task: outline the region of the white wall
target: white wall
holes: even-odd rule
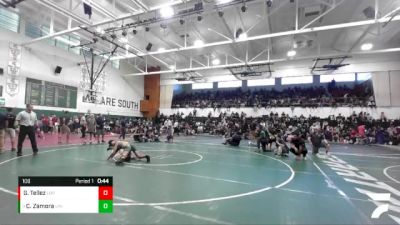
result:
[[[380,118],[381,112],[384,112],[388,119],[396,119],[400,118],[400,107],[389,107],[367,108],[356,107],[352,108],[348,107],[336,107],[338,108],[323,107],[314,109],[312,108],[304,108],[296,107],[292,112],[291,108],[283,107],[281,108],[271,108],[267,109],[263,108],[258,109],[252,108],[232,108],[229,110],[225,108],[218,109],[208,108],[202,109],[196,108],[197,112],[197,116],[201,116],[206,117],[211,111],[213,117],[218,117],[221,112],[239,112],[237,113],[245,112],[249,116],[255,117],[259,117],[263,115],[268,115],[272,112],[276,112],[280,114],[283,112],[292,116],[298,116],[303,115],[307,117],[310,115],[325,118],[331,115],[338,115],[340,112],[342,116],[350,116],[354,110],[357,113],[362,112],[361,111],[369,113],[373,118]],[[171,115],[179,112],[179,113],[183,112],[186,116],[191,112],[193,112],[194,108],[182,108],[176,109],[166,108],[162,108],[159,112],[165,115]]]
[[[26,77],[30,78],[58,83],[78,87],[81,80],[81,73],[80,68],[76,63],[84,61],[83,57],[69,52],[65,50],[53,47],[44,42],[31,45],[22,50],[19,94],[15,96],[10,96],[5,90],[7,71],[9,41],[17,43],[28,39],[22,35],[0,29],[0,67],[5,68],[5,72],[4,76],[0,76],[0,83],[4,88],[3,92],[6,102],[6,106],[23,108],[25,103],[25,99]],[[143,99],[144,91],[144,84],[143,77],[139,77],[131,78],[129,82],[120,75],[130,72],[129,66],[122,64],[119,70],[112,68],[110,63],[105,69],[106,74],[106,88],[103,96],[124,100],[137,102],[138,108],[131,107],[131,108],[118,107],[118,103],[113,106],[98,105],[82,102],[83,92],[78,89],[77,109],[36,106],[34,107],[38,109],[51,110],[66,110],[76,112],[86,112],[90,110],[95,113],[131,116],[141,116],[140,109],[140,100]],[[54,68],[58,65],[62,67],[62,71],[60,75],[54,76]]]

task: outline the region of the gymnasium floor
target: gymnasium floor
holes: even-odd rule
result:
[[[259,154],[243,140],[239,148],[221,145],[221,137],[177,137],[174,144],[160,143],[152,143],[136,144],[137,148],[153,156],[151,165],[136,161],[122,167],[116,167],[113,163],[105,161],[107,154],[105,145],[76,145],[42,148],[38,157],[31,157],[31,150],[24,150],[25,157],[15,158],[15,153],[7,152],[0,155],[0,224],[187,224],[400,224],[399,200],[400,196],[400,152],[386,147],[337,145],[332,146],[332,155],[311,156],[305,161],[296,161],[292,155],[288,158],[275,157],[272,153]],[[17,197],[15,191],[17,187],[17,179],[19,175],[26,176],[114,176],[114,214],[55,214],[17,214]],[[390,193],[391,203],[384,200],[371,200],[371,193]],[[389,211],[383,210],[378,218],[371,218],[377,206],[389,204]]]

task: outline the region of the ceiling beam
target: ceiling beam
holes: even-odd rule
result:
[[[249,62],[244,62],[227,64],[214,66],[199,67],[195,67],[185,68],[173,70],[168,70],[152,72],[136,73],[126,74],[123,76],[140,76],[156,74],[160,74],[179,73],[193,71],[198,71],[216,69],[226,69],[230,67],[241,66],[249,65],[248,66],[264,64],[271,63],[291,61],[302,60],[314,59],[317,57],[333,57],[342,56],[344,55],[339,53],[337,54],[331,54],[316,56],[314,55],[310,56],[298,57],[295,59],[284,58],[278,59],[268,60],[264,60]],[[363,55],[374,54],[387,53],[400,52],[400,47],[398,48],[393,48],[377,50],[367,51],[361,51],[349,53],[348,55]]]
[[[81,25],[76,27],[58,32],[38,38],[28,41],[20,43],[20,45],[24,46],[38,42],[52,38],[81,30]],[[84,26],[87,28],[95,27],[118,21],[124,20],[130,18],[134,16],[139,16],[145,14],[145,12],[141,11],[137,11],[139,12],[130,13],[130,14],[118,17],[115,19],[108,19],[98,22]],[[169,3],[167,4],[170,6],[182,4],[182,2],[180,1],[176,1],[176,0]],[[166,5],[160,5],[158,6],[152,7],[151,6],[150,11],[155,11],[165,6]],[[186,2],[192,1],[194,0],[186,0]]]
[[[347,28],[370,25],[375,24],[384,23],[392,19],[392,21],[400,21],[400,15],[393,18],[381,18],[377,20],[374,19],[370,20],[365,20],[353,22],[344,23],[329,25],[307,28],[300,30],[293,30],[273,33],[261,35],[252,36],[242,40],[237,39],[233,40],[228,40],[209,43],[205,43],[202,48],[212,47],[224,45],[228,45],[241,42],[246,42],[256,40],[268,39],[270,38],[288,36],[300,34],[311,33],[315,32],[333,30]],[[162,52],[148,52],[140,56],[148,55],[163,54],[176,52],[190,50],[200,48],[197,46],[189,46],[181,48],[167,49]],[[128,56],[115,57],[111,60],[118,60],[127,58],[131,58],[138,57],[135,55],[126,55]]]
[[[96,1],[92,0],[83,0],[83,2],[89,5],[99,12],[104,15],[113,18],[111,19],[116,19],[117,17],[112,13],[100,5]]]
[[[87,25],[91,24],[86,20],[85,19],[78,16],[66,9],[58,5],[51,1],[45,0],[36,0],[36,2],[56,11],[61,14],[65,16],[69,17],[80,23]]]
[[[304,29],[308,27],[312,24],[320,19],[336,8],[338,6],[344,2],[344,0],[342,0],[338,3],[337,4],[335,0],[335,2],[333,6],[332,6],[327,10],[323,13],[318,16],[314,19],[301,28],[300,29],[300,30]]]

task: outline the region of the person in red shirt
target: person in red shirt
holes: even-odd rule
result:
[[[50,125],[49,117],[42,114],[41,118],[42,122],[43,129],[44,133],[48,133],[49,129],[49,123]]]
[[[365,138],[365,125],[359,125],[357,129],[358,130],[358,134],[361,138]]]
[[[356,130],[357,129],[352,129],[350,135],[350,139],[352,144],[355,144],[357,139],[357,134],[358,134]]]

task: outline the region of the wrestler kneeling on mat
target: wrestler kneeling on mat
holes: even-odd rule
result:
[[[137,152],[135,147],[128,142],[126,141],[119,141],[111,140],[107,143],[109,144],[107,150],[112,150],[112,152],[108,158],[106,159],[109,160],[113,158],[116,162],[116,165],[122,165],[124,161],[125,162],[129,162],[132,159],[140,159],[138,160],[145,158],[148,164],[150,161],[150,157],[149,155],[145,155]]]

